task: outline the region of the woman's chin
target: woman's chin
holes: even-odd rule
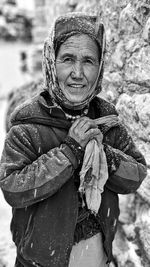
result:
[[[86,98],[86,96],[79,96],[79,95],[75,97],[67,97],[68,101],[72,103],[74,105],[82,103]]]

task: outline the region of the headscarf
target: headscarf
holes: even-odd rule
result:
[[[65,107],[74,110],[78,110],[82,109],[89,104],[89,103],[101,90],[101,85],[103,74],[104,63],[105,45],[105,32],[103,24],[97,16],[85,14],[80,12],[74,13],[69,13],[58,18],[56,20],[53,26],[49,35],[44,43],[43,54],[43,66],[44,82],[46,90],[48,90],[50,95],[54,101],[54,103],[58,103],[61,107]],[[91,89],[86,99],[80,103],[73,103],[66,98],[58,84],[56,72],[56,65],[55,67],[56,59],[56,51],[65,40],[71,36],[76,34],[86,34],[96,41],[100,48],[101,52],[99,71],[98,76],[94,84],[94,88]]]

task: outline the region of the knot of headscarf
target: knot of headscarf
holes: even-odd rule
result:
[[[106,156],[104,151],[101,137],[97,137],[89,141],[86,147],[84,156],[83,163],[80,173],[80,184],[79,191],[81,194],[85,193],[87,207],[92,213],[97,214],[101,204],[101,195],[104,189],[104,186],[107,181],[108,177],[108,169]],[[109,127],[115,126],[118,122],[118,117],[115,115],[112,115],[104,117],[94,120],[98,126],[99,125],[104,123]]]

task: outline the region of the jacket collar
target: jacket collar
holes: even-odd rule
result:
[[[44,91],[40,93],[38,101],[40,106],[42,106],[42,107],[47,113],[51,115],[51,117],[66,119],[65,114],[62,108],[57,105],[56,105],[53,103],[51,98],[48,92],[46,91]]]

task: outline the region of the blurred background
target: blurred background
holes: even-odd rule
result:
[[[121,213],[119,219],[118,231],[113,246],[114,255],[119,267],[150,267],[150,170],[150,73],[150,0],[0,0],[0,112],[1,116],[0,123],[0,156],[2,151],[4,139],[7,131],[7,126],[8,119],[15,106],[32,96],[36,93],[41,90],[42,77],[41,64],[43,42],[46,37],[51,26],[54,18],[58,15],[68,12],[84,11],[88,13],[96,13],[103,20],[106,30],[107,48],[103,86],[101,96],[116,105],[121,120],[128,129],[138,147],[144,155],[146,159],[148,167],[148,175],[140,188],[135,194],[131,194],[127,196],[119,196]],[[0,190],[0,267],[13,267],[15,259],[15,247],[11,239],[11,234],[9,228],[11,216],[11,209],[5,201]]]

